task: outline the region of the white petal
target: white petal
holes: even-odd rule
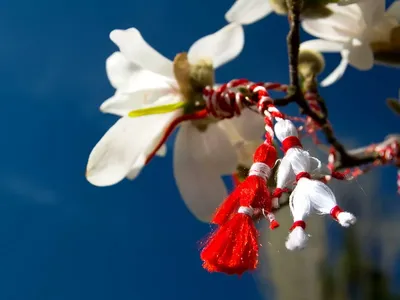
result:
[[[385,9],[385,0],[363,0],[358,3],[358,5],[361,10],[364,22],[365,22],[366,26],[371,26],[376,23],[382,21],[380,20],[384,17]]]
[[[303,42],[300,46],[300,50],[306,50],[304,49],[310,50],[314,50],[320,52],[339,52],[343,49],[343,45],[342,43],[324,40],[318,39],[314,39],[316,40],[310,40]]]
[[[272,12],[272,8],[268,0],[237,0],[225,15],[225,19],[230,23],[234,22],[245,25],[253,23],[267,16]]]
[[[134,63],[139,65],[143,68],[149,70],[167,77],[174,78],[172,62],[152,48],[143,38],[139,31],[135,28],[131,28],[126,30],[113,30],[110,34],[110,38],[120,49],[124,56]]]
[[[241,115],[230,119],[226,119],[221,121],[217,123],[225,132],[230,139],[233,144],[235,143],[237,139],[242,140],[246,140],[250,141],[255,140],[259,140],[263,135],[265,131],[264,126],[264,119],[262,115],[252,111],[249,109],[244,109],[241,114]]]
[[[190,211],[195,216],[200,220],[204,222],[209,222],[214,212],[220,204],[227,196],[227,190],[220,176],[212,165],[201,160],[195,154],[199,154],[197,147],[201,141],[198,130],[189,123],[185,123],[181,127],[177,135],[174,148],[174,174],[178,188],[182,198]]]
[[[259,140],[247,141],[242,141],[242,142],[235,145],[235,147],[238,157],[238,164],[244,166],[248,168],[250,168],[253,163],[253,156],[257,148],[263,143],[263,139],[257,139]]]
[[[161,157],[165,157],[167,153],[167,146],[164,144],[163,144],[156,153],[156,155]]]
[[[394,1],[387,10],[386,13],[391,16],[394,17],[400,22],[400,1]]]
[[[147,158],[143,155],[136,161],[135,162],[128,174],[125,177],[131,180],[135,179],[140,173],[142,166],[144,166]],[[167,150],[166,146],[164,143],[156,153],[157,156],[165,157]]]
[[[374,56],[370,46],[367,44],[362,44],[360,45],[351,47],[350,50],[349,57],[348,55],[349,64],[356,68],[360,70],[368,70],[372,68],[373,66],[374,60]]]
[[[128,82],[130,77],[134,72],[139,70],[140,68],[139,66],[134,64],[125,58],[125,56],[120,52],[115,52],[107,58],[106,63],[106,72],[112,86],[116,89],[123,88]]]
[[[330,85],[334,83],[342,77],[345,72],[346,69],[348,64],[348,60],[347,57],[343,57],[343,55],[340,63],[333,72],[329,75],[322,81],[320,85],[323,87],[329,86]]]
[[[130,180],[134,180],[140,173],[143,167],[145,166],[147,157],[145,156],[147,155],[140,155],[137,160],[136,160],[128,173],[127,172],[126,178]]]
[[[130,93],[123,93],[117,90],[114,96],[111,97],[104,102],[103,102],[99,109],[104,113],[108,113],[113,114],[120,116],[126,116],[130,111],[146,107],[153,105],[157,100],[166,95],[171,94],[169,89],[152,89]]]
[[[138,69],[131,74],[127,83],[124,87],[120,89],[122,92],[131,93],[138,91],[160,89],[178,90],[177,84],[176,80],[163,76],[148,70],[142,69]]]
[[[364,28],[360,22],[362,15],[361,9],[357,5],[343,6],[339,6],[335,4],[331,4],[327,6],[334,12],[330,17],[319,19],[307,19],[302,22],[302,26],[305,31],[310,34],[322,39],[340,42],[345,42],[352,38],[361,34]]]
[[[321,20],[306,19],[302,23],[302,28],[309,34],[324,40],[330,40],[340,42],[346,42],[350,39],[349,38],[348,36],[342,36],[329,24],[325,24],[321,22]]]
[[[170,113],[145,116],[136,118],[124,117],[118,120],[105,134],[92,151],[89,157],[86,175],[88,181],[94,185],[99,186],[107,186],[115,184],[122,180],[129,173],[136,172],[136,176],[140,172],[148,155],[152,152],[155,146],[159,143],[163,136],[168,125],[177,117],[182,114],[181,109]]]
[[[198,161],[210,163],[217,174],[222,175],[232,174],[237,169],[237,154],[228,137],[224,131],[216,124],[210,124],[204,132],[199,132],[193,139],[196,138],[197,147],[193,153],[193,155]]]
[[[380,22],[375,23],[373,27],[368,30],[366,36],[366,40],[374,42],[388,42],[390,41],[391,31],[393,28],[397,27],[399,23],[398,22],[396,18],[396,17],[391,16],[387,16],[383,18],[382,18]]]
[[[188,59],[191,64],[196,64],[199,60],[206,59],[212,59],[213,67],[216,68],[236,58],[242,51],[244,44],[244,34],[242,26],[235,23],[231,23],[214,33],[206,36],[196,41],[190,48],[188,52]]]

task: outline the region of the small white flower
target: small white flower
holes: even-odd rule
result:
[[[106,69],[111,83],[116,89],[116,94],[101,105],[102,112],[115,114],[122,117],[108,131],[94,148],[89,157],[86,174],[88,181],[97,186],[108,186],[118,183],[126,177],[130,179],[136,178],[150,156],[154,154],[158,146],[165,141],[168,131],[176,121],[184,116],[184,108],[178,108],[162,113],[131,118],[128,115],[131,110],[147,108],[155,111],[160,105],[172,105],[185,103],[174,75],[172,62],[163,56],[146,43],[137,29],[132,28],[125,30],[114,30],[110,35],[111,40],[119,47],[120,51],[115,53],[107,60]],[[263,132],[263,118],[244,110],[240,118],[209,123],[204,131],[200,131],[193,122],[183,122],[176,137],[174,149],[174,174],[180,192],[190,211],[200,220],[208,221],[216,208],[227,195],[226,188],[220,176],[232,174],[237,167],[238,159],[233,142],[231,142],[229,133],[220,126],[226,123],[228,127],[238,131],[242,139],[259,138]],[[195,42],[188,51],[188,61],[194,65],[205,60],[212,62],[212,66],[216,68],[230,61],[241,53],[244,43],[244,35],[242,25],[231,23],[215,33],[202,38]]]
[[[286,6],[286,4],[281,2],[286,0],[236,0],[235,2],[225,15],[225,19],[229,22],[236,22],[247,25],[254,23],[262,19],[275,11],[279,13],[280,10],[282,10],[281,5]],[[336,3],[331,5],[339,5],[343,6],[359,2],[365,0],[340,0]],[[335,3],[335,0],[330,1]],[[305,0],[306,2],[309,0]]]
[[[307,41],[301,44],[300,48],[315,50],[322,52],[341,52],[342,59],[338,67],[325,79],[321,82],[321,86],[327,86],[332,84],[342,77],[346,69],[348,64],[360,70],[368,70],[372,68],[374,63],[374,56],[370,44],[379,41],[388,41],[391,29],[399,25],[400,13],[399,1],[394,2],[385,13],[385,0],[364,0],[356,4],[345,6],[330,4],[327,6],[334,12],[330,17],[314,20],[304,20],[302,24],[304,31],[321,39]]]
[[[225,15],[225,19],[229,22],[238,22],[247,25],[258,21],[272,13],[273,9],[271,5],[268,0],[236,0],[232,7],[228,11]]]

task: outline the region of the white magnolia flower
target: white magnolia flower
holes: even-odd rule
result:
[[[267,16],[275,11],[278,12],[283,12],[286,0],[236,0],[235,2],[225,15],[225,19],[229,22],[236,22],[247,25],[258,21]],[[336,3],[343,6],[358,2],[364,0],[337,0]],[[319,4],[315,0],[312,4]],[[335,0],[331,0],[331,2],[335,2]]]
[[[173,62],[163,56],[146,43],[137,29],[131,28],[127,30],[114,30],[110,35],[111,40],[118,46],[121,52],[114,53],[107,61],[107,72],[112,84],[116,89],[116,94],[102,104],[101,111],[122,116],[106,133],[94,148],[89,157],[87,168],[87,180],[97,186],[109,186],[117,183],[126,178],[135,179],[147,161],[164,142],[176,124],[187,117],[183,107],[186,103],[175,75]],[[228,194],[220,175],[232,174],[237,167],[238,159],[235,149],[235,141],[230,140],[231,132],[237,132],[242,138],[251,140],[260,137],[263,132],[263,119],[250,111],[243,110],[241,117],[217,122],[206,121],[205,126],[194,121],[187,121],[181,124],[175,141],[174,152],[174,174],[180,192],[190,211],[200,220],[208,221],[216,208]],[[213,34],[204,37],[195,42],[188,51],[188,61],[192,66],[205,61],[211,62],[214,69],[239,56],[244,44],[244,33],[241,25],[231,23]],[[128,117],[129,112],[137,109],[148,109],[148,114],[137,117]]]
[[[372,68],[374,63],[374,56],[370,43],[389,40],[390,32],[393,28],[399,25],[400,17],[400,1],[394,2],[385,13],[385,0],[364,0],[359,3],[346,6],[341,6],[329,4],[328,6],[334,13],[330,17],[316,20],[304,20],[302,24],[304,31],[321,39],[307,41],[301,44],[300,48],[315,50],[322,52],[341,52],[342,59],[339,65],[326,79],[321,82],[321,86],[327,86],[332,84],[342,77],[346,69],[348,64],[360,70],[368,70]]]

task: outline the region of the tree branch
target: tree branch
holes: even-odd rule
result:
[[[301,114],[304,114],[312,118],[313,121],[320,127],[326,138],[327,142],[333,146],[340,156],[340,159],[335,166],[335,169],[349,168],[366,164],[371,162],[376,158],[369,156],[359,157],[354,155],[350,155],[336,137],[327,119],[328,111],[322,98],[319,99],[319,101],[323,114],[321,115],[312,110],[305,99],[299,80],[298,64],[300,40],[300,17],[303,0],[286,0],[287,6],[289,11],[288,13],[290,24],[290,30],[287,36],[287,43],[289,62],[290,88],[289,86],[287,97],[280,99],[276,99],[273,103],[277,106],[284,106],[294,101],[299,106]],[[311,81],[312,85],[305,88],[305,91],[310,91],[315,93],[319,96],[315,76]]]
[[[303,0],[286,0],[287,5],[289,12],[288,16],[290,23],[290,30],[287,37],[287,42],[289,62],[289,72],[291,88],[293,89],[292,93],[296,94],[300,92],[300,88],[298,70],[299,44],[300,46],[300,17],[301,9],[303,4]]]

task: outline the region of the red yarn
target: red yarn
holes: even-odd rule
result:
[[[210,272],[222,272],[231,275],[235,274],[240,275],[244,272],[256,269],[258,262],[258,252],[259,248],[258,237],[259,235],[254,223],[252,216],[245,213],[238,213],[239,207],[249,208],[252,213],[253,209],[263,209],[267,212],[271,212],[272,205],[268,188],[264,178],[258,175],[254,175],[250,172],[249,176],[242,182],[224,202],[217,211],[212,222],[221,226],[210,235],[201,253],[201,258],[204,262],[203,267]],[[254,163],[261,163],[266,164],[271,170],[275,163],[277,156],[276,148],[271,145],[263,144],[257,148],[253,158]]]
[[[284,192],[288,192],[289,190],[286,188],[275,188],[275,189],[272,194],[272,198],[280,198]]]
[[[298,147],[302,148],[302,146],[301,142],[298,137],[294,136],[290,136],[286,138],[282,141],[282,149],[285,153],[290,149],[294,147]]]
[[[240,205],[239,200],[240,196],[240,192],[238,192],[239,187],[244,183],[244,182],[240,184],[234,189],[234,190],[223,202],[217,209],[215,212],[213,217],[210,223],[218,225],[222,225],[228,221],[231,217],[234,212],[237,211]]]
[[[297,182],[302,178],[306,178],[311,179],[311,175],[307,172],[301,172],[297,174],[296,177],[296,182]]]
[[[331,209],[330,214],[331,215],[333,219],[338,220],[337,218],[339,214],[343,212],[343,211],[340,207],[336,205],[336,206]]]
[[[260,177],[252,175],[254,176],[249,176],[241,183],[237,186],[234,190],[224,201],[216,210],[213,217],[211,221],[212,224],[221,225],[227,222],[236,212],[240,206],[240,200],[243,189],[251,194],[247,195],[254,197],[257,195],[251,195],[259,188],[262,190],[266,190],[269,196],[269,193],[264,180]],[[272,170],[275,163],[277,157],[277,153],[275,147],[267,144],[263,144],[257,148],[253,156],[253,163],[260,162],[267,164]],[[254,186],[254,188],[247,188]]]
[[[306,227],[306,223],[302,220],[299,220],[294,222],[289,230],[290,232],[294,230],[296,227],[300,227],[303,228],[304,231]]]
[[[342,172],[332,171],[331,176],[336,179],[339,180],[343,180],[347,179],[347,174],[343,172],[342,174]]]

